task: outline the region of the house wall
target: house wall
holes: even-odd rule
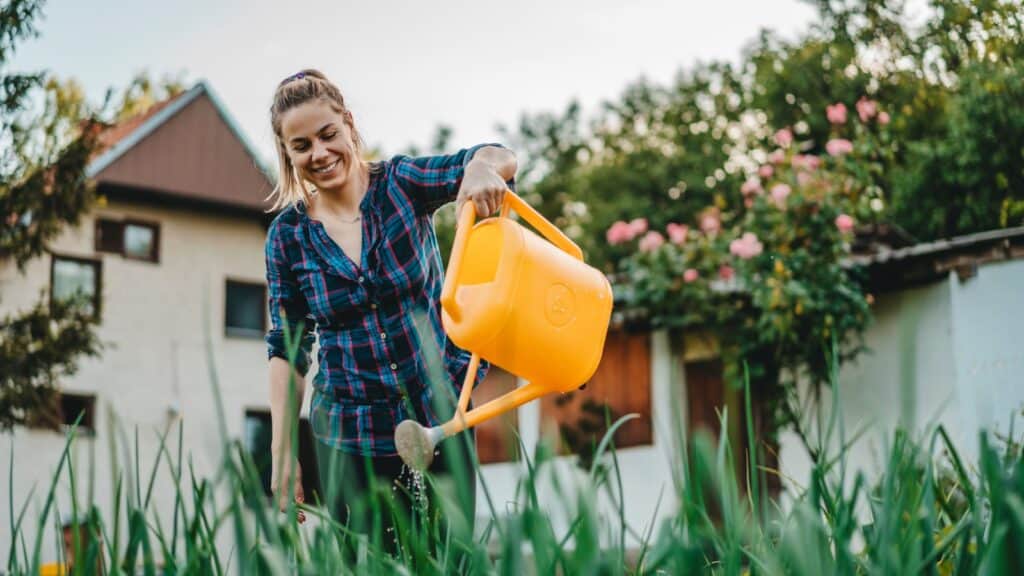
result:
[[[975,455],[978,441],[975,431],[983,427],[1007,433],[1014,412],[1019,432],[1024,408],[1024,309],[1021,304],[1024,293],[1024,260],[1007,260],[978,267],[978,275],[962,282],[953,277],[950,281],[959,412],[966,432],[963,436],[964,445],[970,455]]]
[[[64,391],[96,394],[96,436],[78,439],[74,452],[80,494],[87,494],[91,475],[96,504],[108,515],[116,473],[134,469],[135,438],[137,433],[140,471],[146,478],[159,449],[158,434],[180,421],[184,426],[184,445],[198,478],[215,475],[221,447],[220,424],[233,438],[242,436],[245,408],[268,406],[265,348],[262,340],[224,336],[225,279],[233,279],[264,283],[263,229],[258,221],[126,204],[113,203],[83,218],[80,226],[66,231],[50,246],[56,254],[100,259],[103,302],[99,338],[109,344],[99,359],[83,359],[77,375],[59,383]],[[6,465],[13,449],[14,464],[13,487],[15,514],[35,486],[34,499],[40,507],[64,445],[64,437],[55,432],[17,428],[0,439],[0,461]],[[160,262],[155,264],[94,252],[94,221],[98,214],[160,222]],[[31,261],[22,277],[11,264],[0,269],[0,316],[33,305],[50,283],[50,256]],[[166,468],[156,475],[154,507],[169,523],[174,497]],[[212,358],[226,409],[222,422],[215,407],[208,357]],[[70,512],[66,475],[62,478],[57,503],[62,516]],[[54,538],[49,535],[43,539],[43,559],[55,559]],[[36,502],[26,515],[30,543],[35,535]],[[10,542],[9,522],[0,522],[0,542]],[[0,498],[0,518],[10,518],[8,497]],[[117,452],[112,456],[110,424],[116,426]],[[3,471],[0,486],[7,495],[8,473]],[[171,444],[177,446],[177,426]]]
[[[839,403],[846,442],[858,438],[848,451],[848,463],[851,468],[870,472],[879,470],[884,463],[886,447],[891,440],[893,431],[901,422],[911,427],[921,426],[937,420],[944,422],[954,435],[959,434],[961,424],[955,411],[957,398],[949,282],[878,295],[873,308],[874,320],[864,334],[869,350],[841,368],[839,376]],[[787,486],[804,487],[810,479],[811,462],[801,440],[793,432],[784,432],[780,439],[780,464]],[[812,442],[817,443],[817,419],[819,415],[826,431],[836,391],[826,386],[822,391],[822,411],[811,410],[804,414],[804,424]],[[833,452],[840,446],[839,431],[836,427],[830,442]]]
[[[839,378],[842,412],[847,440],[864,431],[849,453],[848,465],[871,475],[881,470],[894,428],[901,424],[925,434],[940,423],[947,430],[961,456],[968,462],[977,460],[980,430],[985,429],[1007,433],[1012,415],[1020,416],[1024,406],[1024,386],[1021,382],[1024,354],[1019,343],[1024,340],[1024,309],[1020,305],[1020,295],[1024,285],[1024,260],[1010,260],[981,265],[976,276],[962,280],[954,273],[940,283],[879,296],[874,310],[876,318],[864,337],[873,351],[842,367]],[[809,477],[810,461],[796,434],[785,433],[782,442],[782,468],[786,476],[802,486]],[[825,389],[822,403],[831,407],[834,390]],[[829,412],[826,408],[821,415],[827,423]]]

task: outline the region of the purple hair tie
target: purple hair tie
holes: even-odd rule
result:
[[[283,81],[282,81],[281,85],[284,85],[293,81],[302,79],[306,76],[304,72],[300,72],[288,77]]]

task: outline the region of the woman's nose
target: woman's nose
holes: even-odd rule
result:
[[[328,154],[325,146],[321,144],[313,144],[312,149],[312,160],[314,163],[321,159],[325,158]]]

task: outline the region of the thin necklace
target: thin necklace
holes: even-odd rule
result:
[[[353,224],[357,223],[362,219],[361,215],[357,216],[353,219],[346,219],[336,215],[334,217],[342,223],[349,224]],[[312,192],[312,196],[316,196],[319,194],[319,190]]]

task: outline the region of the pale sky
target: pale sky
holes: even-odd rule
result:
[[[453,148],[498,139],[497,124],[515,125],[522,113],[561,111],[575,97],[591,112],[603,101],[616,98],[628,84],[643,76],[664,85],[699,61],[736,60],[763,27],[791,38],[806,28],[815,14],[808,4],[797,0],[646,0],[526,0],[498,2],[483,0],[270,1],[258,0],[176,0],[165,2],[138,0],[52,0],[45,5],[40,38],[20,44],[11,67],[20,71],[47,69],[62,78],[75,77],[97,103],[107,88],[125,86],[136,72],[147,69],[153,77],[181,73],[189,84],[205,78],[269,165],[273,146],[267,110],[277,82],[304,67],[318,67],[341,87],[366,142],[390,154],[413,144],[425,146],[440,123],[454,127]]]

